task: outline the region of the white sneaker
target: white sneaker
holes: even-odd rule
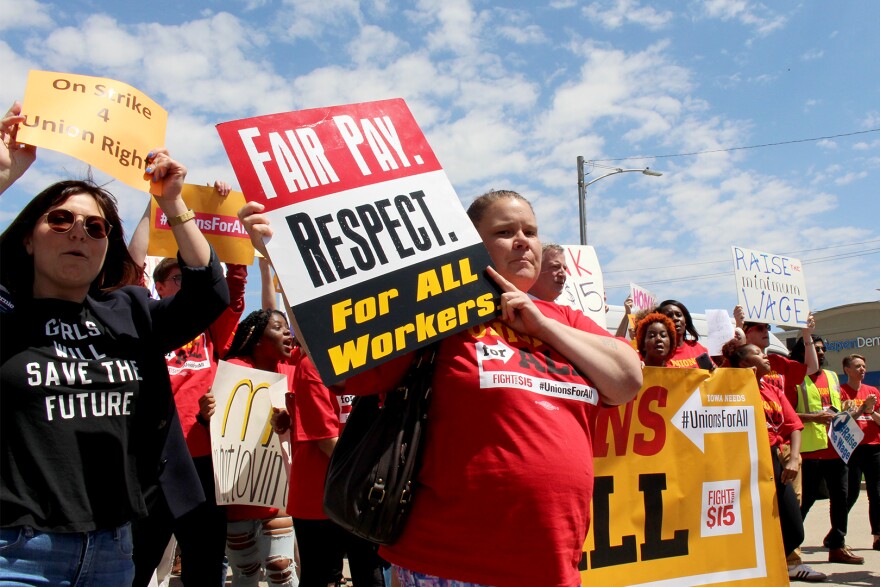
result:
[[[803,564],[797,565],[789,565],[788,567],[789,579],[808,582],[821,582],[827,579],[826,575],[813,569],[807,565]]]

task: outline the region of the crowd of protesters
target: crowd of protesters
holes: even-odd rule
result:
[[[681,301],[667,300],[634,316],[630,299],[616,338],[578,311],[555,303],[566,283],[565,255],[560,245],[542,244],[530,201],[514,191],[491,191],[476,198],[467,211],[492,260],[487,272],[500,291],[498,311],[483,324],[444,338],[436,348],[431,410],[417,500],[400,541],[380,548],[348,533],[327,518],[321,504],[327,467],[355,396],[392,392],[415,360],[412,354],[396,358],[328,390],[291,333],[287,315],[275,307],[268,254],[263,243],[273,230],[259,203],[248,202],[238,215],[262,258],[263,307],[242,319],[247,267],[229,264],[225,273],[180,196],[187,169],[159,147],[147,156],[147,173],[160,188],[155,201],[167,217],[179,250],[177,258],[162,259],[151,275],[159,299],[150,298],[144,275],[149,211],[127,245],[114,197],[90,181],[57,181],[34,198],[0,236],[2,407],[0,411],[0,584],[149,585],[173,536],[180,548],[182,582],[186,585],[222,586],[231,572],[233,586],[330,587],[343,584],[343,556],[348,558],[355,587],[579,586],[581,549],[589,527],[593,484],[592,427],[597,412],[632,401],[642,385],[643,368],[752,368],[764,409],[789,578],[814,582],[827,578],[799,560],[804,520],[824,486],[831,500],[830,531],[823,541],[832,563],[863,564],[846,544],[847,514],[858,497],[862,474],[867,482],[873,548],[880,550],[880,416],[874,412],[878,391],[864,383],[865,357],[850,354],[844,361],[845,385],[824,364],[824,344],[811,317],[791,358],[767,353],[770,325],[744,322],[742,308],[733,310],[738,333],[714,359],[702,344],[690,312]],[[219,360],[287,376],[287,407],[272,418],[276,432],[290,431],[294,447],[288,509],[217,505],[209,425],[216,409],[211,387]],[[474,350],[502,343],[519,355],[527,377],[584,393],[553,396],[554,385],[538,401],[511,382],[487,384],[493,365]],[[0,194],[34,162],[37,150],[14,141],[15,126],[24,120],[16,103],[0,127]],[[854,417],[866,436],[847,465],[828,443],[828,427],[842,410]],[[225,197],[231,186],[218,181],[216,192]]]

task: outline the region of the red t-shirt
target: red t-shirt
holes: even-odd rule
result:
[[[227,520],[231,522],[235,521],[273,518],[277,516],[279,512],[278,508],[244,505],[226,505]],[[293,395],[294,391],[293,385],[296,369],[295,363],[299,360],[298,352],[294,353],[287,363],[277,363],[275,372],[283,374],[287,377],[288,393]],[[228,363],[251,368],[255,368],[251,359],[246,357],[238,357],[225,359]]]
[[[199,400],[211,387],[216,371],[218,360],[222,357],[235,329],[244,308],[244,295],[247,272],[247,266],[229,264],[226,278],[230,293],[230,305],[210,327],[186,345],[166,355],[166,361],[175,401],[180,421],[190,454],[194,457],[211,455],[210,428],[198,423],[196,418],[199,413]]]
[[[685,340],[681,346],[677,347],[667,361],[667,367],[688,368],[699,368],[696,362],[696,358],[704,353],[708,354],[707,349],[697,341],[689,340]]]
[[[398,543],[380,549],[380,556],[410,570],[452,579],[502,587],[569,587],[580,584],[578,565],[589,524],[593,484],[592,437],[599,396],[588,380],[573,369],[568,360],[541,341],[519,334],[497,320],[452,335],[441,342],[435,365],[425,451],[411,516]],[[347,390],[358,395],[391,389],[403,377],[411,357],[403,357],[348,380]],[[580,312],[536,299],[535,304],[544,315],[581,330],[605,337],[609,334]]]
[[[792,432],[796,430],[802,430],[804,427],[799,417],[790,403],[785,397],[780,378],[769,378],[765,376],[758,385],[762,400],[770,446],[775,447],[787,442]]]
[[[857,392],[847,384],[841,384],[841,400],[852,400],[856,408],[860,408],[869,395],[876,395],[880,400],[880,391],[875,387],[863,383]],[[860,444],[880,444],[880,426],[877,425],[869,414],[864,414],[856,420],[865,435]]]
[[[344,422],[351,410],[351,395],[337,396],[324,385],[310,358],[303,356],[295,376],[295,414],[293,430],[296,440],[292,466],[287,513],[296,518],[307,519],[326,519],[323,509],[323,493],[329,458],[319,447],[316,441],[339,437],[344,427]]]
[[[830,387],[828,379],[824,369],[820,369],[816,374],[809,376],[818,390],[821,400],[822,410],[832,405]],[[814,451],[801,453],[802,458],[816,460],[839,459],[840,456],[830,443],[826,448]]]
[[[777,379],[783,390],[785,396],[789,401],[792,407],[796,408],[797,404],[797,391],[796,386],[803,382],[807,369],[806,365],[778,354],[773,353],[766,355],[771,365],[771,372],[763,378],[766,380]]]

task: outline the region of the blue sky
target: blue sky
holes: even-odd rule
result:
[[[747,0],[657,1],[622,0],[489,3],[475,0],[418,0],[414,2],[335,0],[149,2],[0,0],[0,102],[4,107],[23,95],[28,70],[41,69],[117,78],[142,90],[169,110],[168,148],[189,167],[191,183],[235,179],[214,128],[215,123],[262,114],[395,97],[405,98],[464,203],[490,188],[514,188],[533,201],[543,239],[574,245],[579,241],[576,156],[614,167],[656,169],[663,177],[623,174],[597,182],[588,191],[589,238],[603,266],[609,303],[621,304],[632,280],[663,298],[682,299],[693,312],[736,304],[730,245],[792,255],[803,259],[811,305],[815,309],[879,299],[880,189],[880,1],[760,3]],[[0,227],[5,227],[31,196],[56,179],[85,174],[85,164],[43,149],[30,173],[0,199]],[[148,198],[115,181],[110,188],[117,196],[130,232]],[[259,307],[257,267],[252,268],[247,309]],[[844,135],[762,148],[724,149]],[[650,155],[660,158],[611,160]],[[605,172],[596,167],[587,180]]]

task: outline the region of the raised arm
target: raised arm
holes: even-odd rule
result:
[[[36,147],[16,142],[16,136],[19,124],[25,121],[25,117],[21,113],[21,104],[16,100],[0,122],[0,195],[26,172],[36,157]]]
[[[638,355],[628,344],[615,338],[589,333],[561,323],[542,314],[528,295],[518,289],[489,266],[488,273],[501,287],[501,319],[515,330],[538,338],[567,358],[575,368],[595,385],[604,403],[611,405],[623,404],[635,397],[642,384],[642,371]]]
[[[631,296],[628,296],[624,303],[624,315],[614,335],[620,338],[624,338],[626,335],[630,325],[629,317],[632,311],[633,301]]]
[[[208,265],[211,257],[211,248],[195,222],[191,222],[194,217],[183,200],[181,194],[187,170],[183,165],[171,158],[164,147],[152,151],[147,157],[147,167],[146,172],[161,189],[160,195],[155,196],[158,204],[167,217],[177,244],[181,259],[190,267],[203,267]]]

